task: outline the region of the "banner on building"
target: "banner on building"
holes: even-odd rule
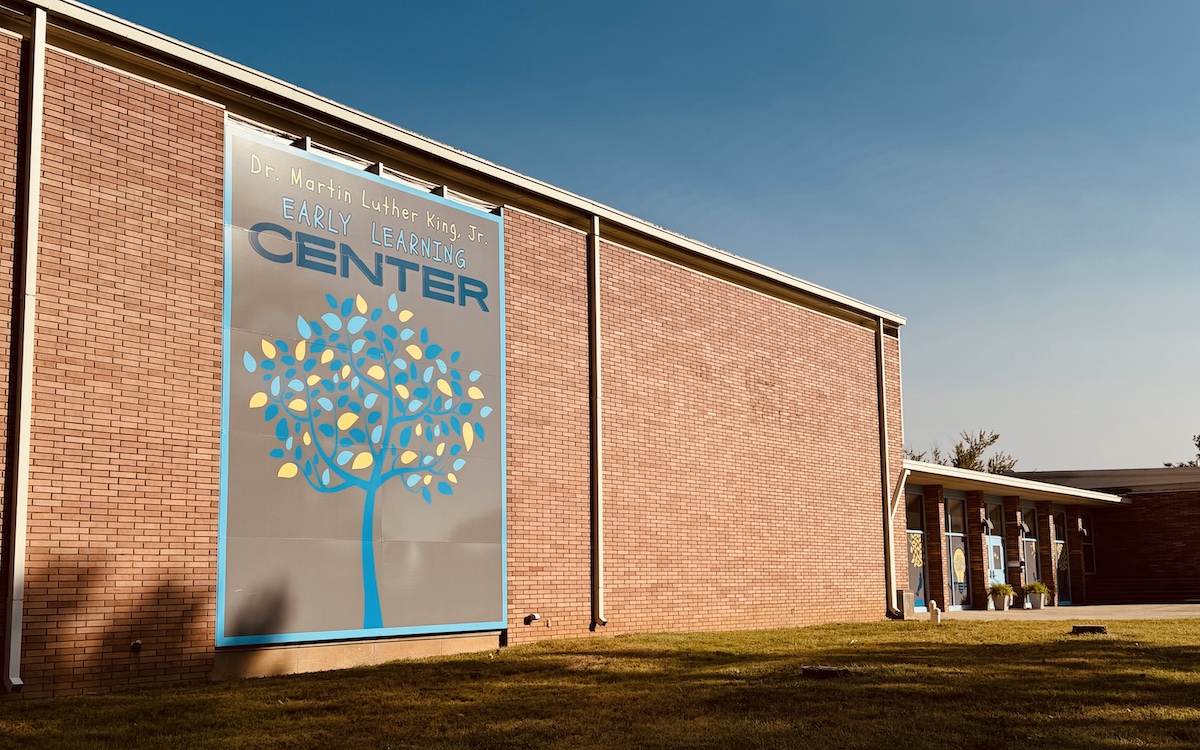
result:
[[[217,646],[496,629],[506,627],[502,223],[501,218],[229,125],[226,154],[226,257]]]

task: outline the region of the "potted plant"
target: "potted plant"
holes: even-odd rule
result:
[[[1048,587],[1040,581],[1033,581],[1025,586],[1025,593],[1029,599],[1031,608],[1035,610],[1040,610],[1045,604],[1046,598],[1049,593]]]
[[[1012,586],[1007,583],[992,583],[989,588],[989,594],[993,602],[995,610],[1000,611],[1004,611],[1008,609],[1010,599],[1015,592]]]

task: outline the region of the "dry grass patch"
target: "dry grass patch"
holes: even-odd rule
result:
[[[50,701],[0,702],[0,743],[25,748],[447,748],[688,748],[1059,747],[1200,747],[1200,620],[1109,622],[1110,636],[1069,636],[1070,622],[949,622],[937,628],[924,623],[887,623],[709,634],[658,634],[552,642],[512,648],[493,653],[396,663],[375,668]],[[818,682],[801,677],[802,667],[813,663],[851,668],[852,676]]]

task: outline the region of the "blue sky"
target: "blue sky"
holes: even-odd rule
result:
[[[466,3],[269,2],[102,0],[97,7],[529,175],[908,317],[902,336],[906,443],[922,450],[935,440],[948,448],[959,430],[993,429],[1022,469],[1134,467],[1192,458],[1191,436],[1200,432],[1200,133],[1200,2],[748,2]]]

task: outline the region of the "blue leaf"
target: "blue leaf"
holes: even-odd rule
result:
[[[291,450],[294,446],[294,437],[287,437],[284,448],[287,450]],[[282,419],[280,424],[285,425],[285,429],[282,431],[286,434],[287,433],[286,426],[286,422]]]
[[[298,445],[293,452],[293,456],[294,460],[299,461],[302,457],[302,448]]]
[[[437,488],[440,493],[444,495],[453,495],[453,490],[451,486],[448,482],[442,482],[438,483]]]
[[[328,485],[330,481],[330,473],[329,469],[326,469],[322,472],[321,479],[323,485]]]
[[[293,366],[285,372],[284,377],[288,378],[292,378],[296,375],[296,370]]]
[[[451,354],[450,360],[452,363],[456,363],[460,356],[462,352],[456,351]]]
[[[478,381],[482,374],[479,370],[473,370],[468,376],[470,381],[474,382]]]
[[[342,466],[349,462],[353,456],[353,452],[348,450],[340,452],[337,456],[336,461],[339,466]]]
[[[355,301],[353,297],[348,297],[341,304],[340,312],[343,317],[350,315],[353,310],[353,306]]]
[[[367,436],[365,431],[357,427],[350,429],[349,434],[350,438],[355,441],[361,443],[365,441]]]
[[[270,385],[270,389],[272,396],[278,397],[280,393],[280,386],[281,380],[279,377],[275,377],[272,381]]]
[[[435,358],[443,351],[442,347],[436,344],[428,346],[424,355],[428,358]]]
[[[340,318],[335,313],[328,313],[322,316],[322,320],[333,330],[336,331],[341,330],[342,323]]]
[[[455,397],[461,397],[463,394],[463,390],[459,382],[455,381],[450,382],[451,391]]]
[[[332,309],[336,310],[338,305],[336,298],[331,294],[326,294],[325,298],[327,302]]]
[[[451,415],[450,420],[451,425],[455,433],[461,435],[461,424],[456,416]]]
[[[265,370],[273,371],[276,366],[275,362],[271,360],[265,360],[259,365]]]
[[[421,481],[421,476],[414,474],[408,477],[405,481],[406,485],[410,487],[414,486]]]
[[[284,457],[284,453],[283,449],[279,448],[275,448],[270,451],[269,456],[275,459],[281,459]]]
[[[395,294],[391,294],[387,301],[388,309],[392,312],[396,312],[398,308],[397,298]]]
[[[279,408],[277,404],[269,404],[266,408],[264,414],[264,421],[270,421],[275,418],[279,411]]]
[[[394,338],[398,335],[398,331],[391,323],[383,325],[381,329],[384,335],[390,338]]]
[[[391,339],[384,339],[384,349],[389,355],[395,351],[395,347]]]
[[[377,422],[381,419],[381,413],[373,411],[369,413],[367,420],[369,424],[373,424]]]
[[[327,437],[333,437],[335,433],[334,428],[329,424],[322,424],[318,426],[318,431],[323,435]]]
[[[369,357],[376,360],[381,359],[383,355],[382,352],[378,346],[373,346],[367,349],[366,354]],[[369,335],[374,332],[368,331],[367,334]]]
[[[371,311],[370,318],[372,322],[378,321],[382,315],[382,308],[376,308]]]
[[[338,447],[347,448],[353,446],[355,441],[348,437],[342,437],[337,443]]]
[[[302,316],[298,316],[297,321],[297,328],[298,332],[302,338],[307,339],[311,336],[312,332],[308,322]]]
[[[368,329],[363,332],[363,335],[368,341],[373,342],[377,340],[377,335],[375,331],[370,329]]]
[[[401,432],[399,436],[399,445],[406,448],[410,442],[412,434],[412,427],[406,427]]]
[[[286,420],[280,420],[276,426],[276,439],[283,440],[288,437],[289,430],[288,429],[288,425]],[[286,446],[289,448],[292,446]]]
[[[432,499],[428,487],[422,487],[421,492],[422,496],[427,503],[430,504]]]
[[[422,328],[420,334],[420,340],[422,344],[428,344],[429,339],[428,328]]]
[[[424,399],[430,396],[430,392],[429,388],[422,386],[415,389],[412,394],[416,399]]]
[[[469,416],[472,410],[472,404],[468,403],[463,403],[458,407],[458,412],[464,416]]]
[[[312,358],[306,360],[303,366],[303,370],[306,372],[311,372],[315,367],[317,363],[317,359],[310,359]]]
[[[251,373],[255,372],[257,368],[257,363],[254,357],[248,352],[244,352],[243,362],[244,368]]]
[[[295,358],[290,355],[286,355],[280,358],[281,363],[289,367],[294,366],[296,362]]]
[[[409,328],[404,328],[400,333],[400,337],[402,341],[406,341],[410,339],[414,334],[413,330]]]
[[[371,442],[378,444],[381,438],[383,430],[383,425],[378,425],[372,430],[371,437]]]
[[[353,343],[352,352],[356,354],[360,352],[365,346],[367,342],[363,339],[356,339]]]
[[[441,373],[446,374],[448,370],[446,363],[440,358],[436,360],[436,364],[438,368]]]
[[[411,412],[415,412],[420,409],[422,404],[421,401],[415,399],[410,401],[408,405],[408,410]]]
[[[425,369],[423,376],[423,380],[427,383],[431,381],[433,374],[434,367],[430,366]]]
[[[328,397],[322,397],[317,400],[318,404],[322,407],[327,411],[333,411],[333,403]]]
[[[426,455],[422,461],[422,466],[427,466],[433,462],[436,456],[430,455]]]
[[[490,406],[483,406],[480,411],[480,417],[485,418],[491,414],[493,410]]]
[[[477,439],[481,441],[485,441],[485,435],[484,428],[481,423],[475,421],[474,425],[474,429]]]
[[[457,444],[450,447],[450,452],[451,456],[455,456],[459,454],[462,450],[462,446]]]
[[[371,393],[365,397],[363,402],[363,406],[369,409],[373,407],[378,397],[378,393]]]
[[[343,395],[338,398],[337,403],[338,408],[344,408],[349,401],[349,395]],[[344,382],[342,385],[344,389],[346,384]]]
[[[401,384],[406,384],[409,382],[409,378],[407,374],[403,372],[400,372],[395,375],[395,379],[396,383]]]
[[[454,470],[457,471],[461,470],[466,464],[466,460],[461,458],[454,461],[453,466]]]
[[[347,332],[351,334],[356,334],[360,332],[367,323],[367,318],[360,316],[355,316],[347,323],[346,328]]]
[[[304,390],[304,385],[299,379],[294,379],[289,382],[288,386],[292,391],[300,392]]]

